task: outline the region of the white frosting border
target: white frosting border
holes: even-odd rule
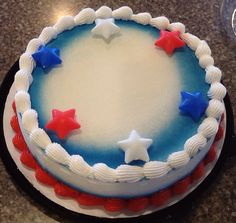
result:
[[[29,136],[30,140],[46,153],[44,154],[59,164],[65,165],[74,173],[90,178],[94,178],[100,181],[107,182],[135,182],[144,178],[151,179],[163,176],[173,169],[186,165],[193,156],[206,145],[208,139],[214,137],[218,130],[219,125],[218,120],[224,111],[223,99],[226,93],[226,89],[220,82],[222,75],[220,69],[214,66],[214,60],[211,55],[211,50],[206,42],[189,33],[185,33],[185,27],[181,22],[171,23],[165,16],[153,18],[148,12],[134,14],[131,8],[124,6],[113,11],[108,6],[102,6],[96,11],[90,8],[83,9],[75,17],[71,16],[62,16],[59,20],[53,27],[48,27],[44,28],[38,38],[32,39],[28,44],[25,53],[22,54],[19,61],[20,70],[16,73],[14,83],[16,90],[15,99],[17,112],[21,114],[22,120],[22,126]],[[76,26],[80,25],[93,23],[98,18],[110,18],[126,20],[131,20],[144,25],[148,24],[161,30],[166,29],[171,31],[175,30],[180,32],[180,36],[191,49],[195,51],[196,56],[199,60],[199,65],[206,70],[205,81],[210,84],[208,95],[210,99],[209,104],[205,113],[207,117],[201,123],[196,134],[191,137],[185,142],[183,150],[170,154],[166,162],[152,161],[145,163],[143,167],[128,165],[121,165],[114,169],[109,167],[103,163],[98,163],[91,166],[79,155],[74,155],[70,156],[64,148],[60,145],[51,141],[46,132],[38,126],[37,112],[31,108],[30,96],[28,92],[29,86],[33,81],[32,73],[35,66],[35,62],[32,57],[32,53],[36,52],[41,44],[46,44],[56,37],[60,33],[66,30],[70,30]]]

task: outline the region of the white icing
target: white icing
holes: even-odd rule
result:
[[[161,30],[163,30],[167,29],[170,23],[168,19],[169,18],[167,18],[164,16],[159,16],[161,17],[152,18],[150,22],[151,25]]]
[[[52,143],[49,137],[43,129],[39,128],[34,128],[30,133],[30,141],[32,142],[38,146],[42,149],[44,149],[49,145]]]
[[[75,26],[74,17],[70,16],[64,16],[62,17],[58,20],[58,22],[52,27],[57,31],[55,32],[60,33],[66,30],[70,30],[71,29]]]
[[[29,77],[23,70],[19,70],[15,75],[14,80],[15,78],[14,83],[14,84],[16,91],[20,91],[20,90],[24,91],[28,91],[29,87]]]
[[[184,149],[188,154],[191,158],[192,157],[197,154],[197,152],[205,146],[207,142],[207,139],[201,134],[198,133],[188,139],[185,143],[184,145]]]
[[[219,118],[223,113],[225,109],[224,104],[220,101],[216,99],[213,99],[209,101],[209,103],[208,107],[206,111],[207,116],[210,117],[215,118]]]
[[[25,53],[21,55],[19,61],[19,66],[20,70],[24,70],[29,74],[31,74],[35,66],[35,62],[31,55],[32,54],[26,53]]]
[[[78,13],[79,14],[75,16],[74,20],[76,25],[89,24],[93,23],[94,22],[96,18],[95,11],[93,9],[89,8],[86,8],[84,9]]]
[[[187,152],[183,150],[184,151],[173,152],[175,153],[170,154],[167,160],[168,164],[172,167],[174,168],[178,168],[182,166],[187,164],[190,159],[190,158]]]
[[[202,55],[199,59],[199,65],[203,68],[207,68],[209,66],[214,65],[214,61],[213,57],[212,57],[209,55]]]
[[[15,95],[15,101],[17,109],[17,112],[23,113],[29,109],[31,108],[31,106],[30,95],[25,91],[22,90],[18,91]]]
[[[163,176],[168,173],[171,169],[169,165],[165,162],[155,161],[151,161],[147,163],[146,162],[143,168],[144,173],[145,177],[150,179],[155,178],[157,178]]]
[[[142,138],[139,135],[135,130],[132,130],[129,136],[129,138],[118,142],[119,147],[125,152],[125,163],[129,163],[134,160],[142,160],[146,162],[150,161],[149,160],[149,156],[147,150],[149,148],[152,143],[152,139]]]
[[[174,22],[176,23],[171,23],[168,27],[169,30],[172,31],[179,31],[181,35],[182,34],[185,33],[185,25],[179,22]]]
[[[107,19],[96,19],[95,21],[96,25],[91,31],[94,35],[102,37],[107,40],[111,38],[113,36],[119,33],[120,32],[120,28],[119,27],[115,25],[114,20],[113,18],[109,18]]]
[[[208,92],[208,97],[215,99],[217,99],[221,101],[225,97],[226,93],[226,89],[224,85],[219,82],[216,82],[212,83]]]
[[[56,38],[58,33],[56,29],[52,27],[45,27],[42,31],[38,38],[41,40],[44,45],[50,42],[52,39]]]
[[[95,178],[101,181],[106,182],[111,182],[116,181],[116,173],[114,169],[108,167],[106,164],[102,163],[98,163],[93,166],[93,171]]]
[[[92,167],[88,165],[80,155],[72,155],[70,158],[69,169],[73,172],[83,176],[90,177],[91,177],[92,173]]]
[[[198,133],[201,133],[204,137],[209,138],[217,133],[218,129],[218,123],[216,119],[211,117],[209,117],[205,119],[204,120],[201,124],[198,129]]]
[[[210,84],[211,84],[215,82],[220,82],[222,76],[222,72],[221,71],[218,67],[213,66],[209,66],[206,68],[206,72],[205,81]]]
[[[26,53],[32,54],[37,51],[39,47],[43,44],[45,44],[40,40],[42,39],[36,38],[35,38],[31,40],[30,41],[27,46],[26,51]]]
[[[60,144],[56,143],[52,143],[48,145],[47,145],[45,149],[46,154],[47,156],[55,161],[64,165],[68,165],[70,160],[69,161],[70,156],[66,151]]]
[[[209,46],[205,40],[201,40],[203,41],[200,41],[197,47],[195,54],[197,57],[198,58],[199,58],[204,55],[211,55],[211,50]]]
[[[112,16],[112,12],[111,8],[110,8],[106,6],[102,6],[94,13],[96,14],[96,18],[104,19],[111,18]]]
[[[125,165],[121,165],[117,167],[116,172],[116,179],[120,182],[136,182],[143,178],[144,177],[143,170],[141,167],[135,166]]]
[[[131,19],[136,22],[141,24],[146,25],[150,23],[152,17],[151,17],[150,13],[144,12],[145,13],[133,14],[131,18]]]
[[[130,20],[133,13],[132,9],[131,8],[127,6],[122,6],[124,7],[121,7],[117,9],[112,12],[112,17],[116,19],[129,20]]]
[[[182,40],[189,46],[187,47],[189,47],[193,50],[195,51],[197,48],[201,40],[197,37],[189,33],[185,33],[181,35]]]
[[[25,130],[29,133],[33,131],[34,129],[38,128],[38,115],[36,111],[32,109],[29,109],[23,113],[22,116],[22,124]]]

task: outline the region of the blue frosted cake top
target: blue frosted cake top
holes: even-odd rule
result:
[[[148,151],[150,161],[154,160],[165,161],[170,153],[182,150],[186,140],[197,132],[197,129],[202,120],[197,121],[193,121],[189,116],[181,115],[176,105],[171,118],[161,129],[156,132],[152,128],[152,135],[141,135],[147,138],[152,138],[153,142]],[[63,140],[59,139],[53,132],[47,131],[52,141],[56,142],[62,145],[70,155],[80,154],[88,164],[92,165],[96,163],[104,163],[114,168],[124,163],[124,151],[120,150],[117,141],[129,137],[127,133],[122,133],[122,139],[117,134],[117,140],[113,143],[107,143],[100,144],[95,141],[88,142],[80,141],[80,135],[83,134],[83,123],[81,123],[81,129],[77,132],[73,133],[73,137],[78,135],[78,140],[73,140],[69,137]],[[207,101],[208,100],[207,93],[209,86],[205,81],[205,71],[199,65],[199,63],[193,51],[186,46],[176,50],[172,56],[168,56],[176,65],[176,74],[180,84],[180,90],[178,95],[179,101],[174,103],[178,105],[181,99],[180,91],[195,92],[201,92]],[[31,97],[32,107],[38,112],[39,126],[43,128],[49,120],[50,112],[53,107],[49,104],[51,95],[46,87],[48,82],[50,81],[52,70],[44,70],[37,66],[32,73],[34,80],[29,91]],[[54,40],[47,44],[48,47],[59,48],[61,53],[62,65],[55,68],[55,74],[64,66],[66,70],[67,63],[63,59],[68,52],[68,48],[73,44],[91,35],[90,31],[96,25],[92,24],[90,25],[84,25],[76,27],[72,30],[63,32]],[[142,32],[154,39],[158,38],[160,34],[159,30],[148,25],[144,26],[130,21],[115,21],[121,30],[134,31]],[[79,61],[81,57],[90,57],[90,50],[96,51],[97,49],[90,49],[89,46],[85,46],[87,50],[88,54],[71,54],[71,57],[75,58]],[[129,164],[143,165],[143,161],[134,161]],[[80,74],[80,63],[78,67],[74,66],[73,70],[78,69],[78,81]],[[62,80],[61,86],[67,85],[68,90],[70,90],[70,85]],[[157,117],[152,120],[153,123],[159,122],[160,117]],[[80,111],[78,107],[77,112],[78,120],[80,120]],[[70,72],[68,72],[66,78],[70,79]],[[155,48],[154,41],[149,43]],[[126,125],[125,121],[124,123],[120,123],[121,127]],[[122,38],[122,33],[116,39]],[[136,53],[140,55],[143,49]],[[57,99],[56,100],[60,101],[60,93]],[[57,86],[58,91],[60,91],[60,86]],[[111,43],[107,43],[108,49]],[[112,80],[109,89],[112,88]],[[124,55],[127,53],[124,48]],[[152,98],[156,98],[155,93]],[[63,102],[61,108],[63,111]],[[77,96],[79,101],[80,95]],[[144,129],[148,129],[147,125]],[[93,38],[97,41],[96,37]],[[86,87],[89,89],[89,85]]]

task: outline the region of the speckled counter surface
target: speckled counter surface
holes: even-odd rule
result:
[[[105,4],[113,8],[117,8],[123,5],[129,5],[136,12],[147,11],[151,13],[153,17],[161,15],[165,15],[172,21],[178,21],[184,23],[189,31],[202,39],[206,39],[211,47],[215,64],[221,68],[224,74],[224,82],[230,95],[235,115],[236,113],[236,45],[227,38],[220,22],[220,11],[221,1],[213,0],[200,0],[196,1],[192,0],[173,0],[169,1],[163,0],[143,0],[129,1],[125,0],[109,1],[89,0],[91,1],[71,0],[45,0],[41,1],[37,0],[5,0],[0,3],[0,73],[0,83],[10,67],[14,63],[24,50],[28,41],[38,35],[43,27],[54,24],[59,17],[66,14],[74,15],[81,9],[85,7],[97,8]],[[213,185],[196,201],[190,213],[186,213],[186,217],[179,222],[202,222],[206,223],[223,222],[236,222],[236,156],[227,160]],[[13,222],[22,222],[26,223],[31,222],[68,222],[58,216],[54,215],[35,202],[13,183],[1,161],[0,162],[0,222],[4,223]],[[165,222],[169,222],[168,218]]]

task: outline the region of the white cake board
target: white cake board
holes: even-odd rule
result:
[[[155,208],[150,207],[145,209],[146,210],[138,213],[133,212],[111,213],[106,211],[100,207],[85,207],[78,204],[78,202],[72,199],[59,197],[54,193],[53,187],[46,186],[37,181],[34,170],[32,170],[23,165],[20,160],[20,154],[13,145],[12,140],[14,133],[10,125],[10,120],[14,113],[12,107],[12,103],[14,99],[15,90],[12,84],[8,95],[6,101],[3,118],[3,124],[4,136],[7,147],[10,154],[17,167],[20,171],[31,184],[37,190],[43,195],[50,200],[63,207],[69,210],[77,213],[82,214],[103,218],[129,218],[144,215],[150,214],[157,211],[168,207],[173,205],[184,198],[198,187],[202,182],[209,174],[215,165],[217,160],[220,155],[224,140],[219,141],[217,145],[217,159],[205,168],[206,173],[204,177],[197,182],[191,185],[190,189],[185,193],[179,196],[176,196],[170,200],[167,204],[161,207]],[[224,120],[224,129],[226,129],[226,117]]]

